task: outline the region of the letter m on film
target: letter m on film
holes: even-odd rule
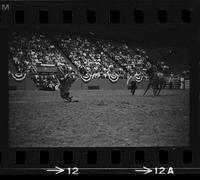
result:
[[[4,11],[9,11],[9,4],[2,4],[1,6],[1,10]]]

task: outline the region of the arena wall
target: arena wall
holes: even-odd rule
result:
[[[128,89],[127,82],[127,80],[125,79],[119,79],[118,82],[114,83],[111,83],[107,78],[105,79],[94,79],[87,83],[84,83],[81,79],[77,79],[72,85],[71,90],[99,90],[97,89],[104,90],[113,90],[117,89],[120,90],[124,90]],[[9,77],[9,90],[37,90],[37,88],[34,82],[28,77],[26,77],[24,81],[18,82],[15,80],[10,76]],[[148,80],[143,80],[142,82],[137,84],[138,89],[144,89],[146,88],[148,84]],[[179,82],[175,82],[173,85],[173,88],[176,89],[180,89],[180,84]],[[189,80],[185,82],[185,89],[189,89]],[[168,90],[169,86],[167,83],[167,88]]]
[[[9,84],[8,82],[9,86],[9,90],[37,90],[35,83],[28,77],[27,77],[22,81],[18,82],[15,80],[10,76],[9,77]]]
[[[87,83],[84,83],[81,79],[77,79],[72,85],[71,89],[74,90],[95,90],[95,89],[98,90],[98,89],[103,90],[111,89],[112,90],[119,89],[123,90],[128,89],[128,87],[126,83],[127,82],[126,79],[119,79],[118,82],[114,83],[112,83],[107,79],[94,79]],[[37,90],[35,83],[28,77],[24,78],[26,79],[21,82],[18,82],[15,80],[10,76],[9,79],[9,90]],[[138,88],[141,89],[145,89],[147,86],[148,81],[143,81],[140,83],[138,83]]]
[[[8,85],[9,90],[35,90],[37,89],[35,83],[28,77],[27,77],[22,81],[18,82],[14,79],[13,79],[11,75],[9,75],[8,80]],[[11,73],[17,73],[17,71],[11,58],[10,56],[8,59],[8,66]]]
[[[115,90],[116,89],[128,89],[127,82],[127,80],[125,79],[119,79],[116,83],[112,83],[107,79],[94,79],[87,83],[84,83],[81,79],[77,79],[72,85],[71,89],[81,89],[85,90],[92,89],[100,89],[104,90],[109,89]],[[138,88],[143,89],[147,87],[147,83],[149,82],[144,80],[140,83],[138,83]]]

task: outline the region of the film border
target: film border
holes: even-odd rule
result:
[[[94,5],[91,1],[83,2],[78,1],[74,2],[65,2],[65,7],[71,6],[75,12],[75,16],[71,25],[61,23],[61,15],[60,13],[63,8],[63,2],[50,2],[47,6],[47,2],[21,2],[3,1],[0,4],[9,4],[9,11],[1,11],[1,21],[0,25],[1,31],[1,55],[2,59],[7,59],[7,39],[6,34],[9,29],[14,28],[18,30],[29,29],[35,29],[39,28],[45,31],[53,27],[58,29],[64,27],[72,26],[76,29],[84,29],[87,27],[103,27],[114,28],[119,31],[121,25],[133,30],[134,37],[136,45],[155,46],[169,45],[170,46],[181,46],[189,48],[190,52],[191,81],[190,100],[190,147],[181,147],[137,148],[110,147],[100,148],[30,148],[7,148],[8,133],[4,131],[8,129],[5,117],[1,123],[1,138],[3,145],[0,151],[0,169],[5,168],[2,173],[8,172],[12,174],[26,172],[28,172],[25,168],[51,168],[56,166],[61,167],[98,168],[119,168],[116,173],[125,172],[122,168],[134,168],[162,166],[167,167],[171,166],[176,168],[192,168],[188,173],[196,172],[195,169],[200,167],[200,159],[198,142],[200,135],[199,131],[200,127],[198,120],[199,115],[198,112],[199,107],[198,96],[198,79],[196,78],[198,73],[199,43],[200,32],[198,14],[199,16],[198,4],[194,4],[187,1],[176,1],[172,4],[168,1],[158,2],[152,5],[146,1],[141,2],[137,1],[132,2],[128,1],[122,2],[120,1],[113,5],[111,0],[99,6],[98,2]],[[126,17],[130,14],[130,10],[135,8],[144,10],[144,24],[134,24],[131,19]],[[84,11],[93,7],[98,10],[97,17],[97,23],[94,25],[87,24],[84,19],[85,16]],[[122,16],[120,24],[109,24],[108,9],[119,9]],[[155,14],[156,9],[166,9],[170,15],[167,24],[158,24]],[[180,9],[192,9],[192,19],[190,23],[181,23],[180,18]],[[37,13],[40,8],[49,12],[49,24],[38,24]],[[14,10],[25,10],[25,24],[19,25],[14,23]],[[158,159],[159,155],[159,150],[166,150],[168,153],[168,163],[164,164],[160,164]],[[88,150],[92,150],[96,151],[97,162],[93,164],[87,163],[87,156]],[[73,153],[73,163],[63,164],[63,151],[68,151]],[[16,164],[16,152],[20,151],[25,152],[26,159],[24,164]],[[135,153],[139,151],[145,153],[145,159],[144,163],[135,163]],[[192,152],[192,162],[183,164],[182,156],[185,149],[187,153]],[[48,163],[40,164],[40,151],[45,152],[46,156],[50,158]],[[111,152],[114,150],[118,159],[120,155],[120,163],[113,164]],[[108,7],[106,12],[99,14],[104,7]],[[6,105],[1,112],[7,112]],[[21,171],[12,171],[16,168],[21,168]],[[183,169],[179,173],[183,173],[187,170]],[[6,95],[8,90],[3,90]],[[18,157],[24,157],[22,153]],[[35,173],[31,169],[29,173]],[[125,11],[128,6],[129,11]],[[7,75],[6,78],[5,82],[7,82]],[[40,173],[40,170],[35,172]],[[100,171],[104,172],[105,170]]]

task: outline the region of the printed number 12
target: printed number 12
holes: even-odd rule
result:
[[[78,168],[76,167],[72,168],[67,168],[68,170],[68,174],[71,175],[75,175],[80,174],[78,172]]]

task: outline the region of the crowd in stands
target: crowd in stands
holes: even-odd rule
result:
[[[35,83],[38,89],[45,90],[55,90],[56,85],[58,85],[58,81],[55,76],[56,75],[35,75],[31,76],[31,78]]]
[[[147,69],[150,64],[148,60],[148,56],[146,55],[145,50],[128,47],[126,43],[122,43],[109,41],[104,39],[93,38],[88,36],[73,35],[65,34],[59,34],[56,38],[62,49],[66,52],[73,63],[79,68],[85,69],[88,73],[93,74],[100,72],[101,73],[116,73],[126,78],[127,72],[132,73],[144,71]],[[164,66],[160,64],[159,66]]]
[[[96,42],[90,38],[72,35],[73,36],[67,35],[61,35],[57,37],[58,42],[59,42],[61,47],[67,52],[69,57],[78,68],[81,68],[86,70],[87,72],[91,74],[100,73],[104,74],[105,73],[116,73],[120,74],[121,71],[122,75],[124,73],[122,68],[118,67],[116,63],[111,60],[105,53],[104,50],[99,47],[98,48],[97,42]]]
[[[128,72],[129,74],[137,72],[145,71],[151,64],[145,50],[136,48],[130,47],[125,43],[114,42],[109,40],[101,39],[90,36],[65,34],[59,34],[54,37],[50,38],[44,33],[34,32],[13,32],[9,40],[9,46],[10,56],[17,68],[18,72],[28,72],[33,70],[36,68],[36,64],[38,63],[59,65],[70,68],[71,63],[74,64],[77,68],[81,74],[94,74],[98,73],[102,75],[107,73],[112,74],[117,74],[121,77],[126,77]],[[46,78],[35,83],[43,82],[44,86],[54,86],[54,80]],[[165,64],[161,63],[157,66],[164,68]],[[56,45],[52,39],[55,39],[58,45]],[[70,63],[68,61],[72,61]]]
[[[104,51],[108,53],[116,63],[121,64],[122,67],[130,72],[132,72],[136,70],[137,69],[139,69],[144,66],[145,60],[145,58],[140,55],[136,54],[134,50],[128,47],[125,43],[123,44],[110,42],[102,40],[99,40],[99,45],[100,43]]]
[[[97,73],[115,73],[124,75],[128,72],[134,72],[148,66],[148,56],[146,55],[144,50],[138,49],[134,50],[133,48],[128,47],[126,43],[111,42],[107,40],[88,37],[77,35],[61,34],[56,37],[58,42],[67,54],[71,61],[79,68],[85,69],[88,73],[92,74]],[[52,64],[63,64],[66,66],[70,66],[64,57],[51,41],[47,38],[45,34],[33,32],[13,32],[12,36],[9,42],[9,48],[12,59],[17,67],[19,72],[25,72],[33,68],[37,63]]]
[[[65,59],[55,46],[44,34],[33,32],[35,33],[29,32],[13,32],[10,38],[9,42],[9,46],[10,54],[15,65],[16,65],[18,72],[25,72],[29,71],[33,69],[37,63],[52,64],[58,64],[67,63]]]

